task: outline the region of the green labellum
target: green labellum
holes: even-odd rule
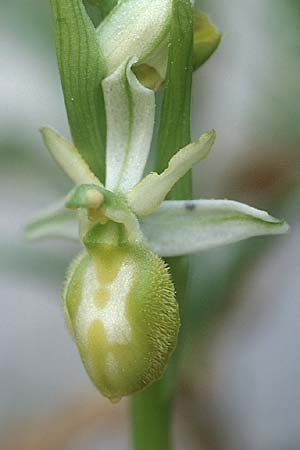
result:
[[[76,259],[70,270],[64,296],[64,305],[70,329],[81,355],[85,367],[92,381],[105,396],[114,401],[144,388],[152,382],[161,377],[168,359],[176,344],[179,325],[178,307],[175,298],[174,288],[166,265],[159,257],[143,246],[126,244],[115,246],[108,244],[99,245]]]

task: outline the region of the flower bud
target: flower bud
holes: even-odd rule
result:
[[[144,388],[152,382],[161,377],[168,359],[175,346],[179,327],[179,315],[173,286],[168,269],[161,259],[142,245],[131,245],[120,237],[118,245],[110,243],[106,238],[101,245],[89,245],[88,251],[76,259],[70,269],[64,295],[64,306],[70,330],[78,347],[83,363],[92,381],[103,395],[114,401]]]
[[[222,36],[215,26],[210,20],[206,14],[198,12],[194,12],[193,18],[194,24],[194,41],[193,62],[194,70],[198,69],[201,65],[205,63],[210,56],[214,53],[220,43]]]

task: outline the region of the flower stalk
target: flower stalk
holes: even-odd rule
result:
[[[168,64],[160,121],[157,147],[156,168],[159,173],[166,168],[169,161],[178,150],[189,143],[191,139],[190,123],[192,78],[193,70],[193,23],[192,8],[189,0],[177,0],[173,2],[171,27],[169,41]],[[172,450],[172,426],[173,406],[176,394],[178,374],[178,363],[185,323],[184,316],[189,270],[189,257],[183,256],[175,258],[170,258],[166,261],[170,268],[176,291],[182,325],[176,350],[168,366],[164,377],[142,392],[133,396],[131,409],[132,419],[132,428],[133,450]],[[180,179],[168,194],[168,198],[175,200],[188,199],[192,198],[192,175],[190,170],[185,176]],[[151,436],[150,440],[144,437]]]

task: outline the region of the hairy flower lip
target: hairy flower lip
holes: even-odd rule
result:
[[[100,245],[101,238],[98,244],[87,248],[89,255],[81,255],[72,265],[69,271],[64,291],[64,307],[69,328],[81,355],[85,367],[92,381],[101,392],[112,401],[141,390],[162,376],[167,360],[175,348],[180,322],[174,287],[166,264],[157,256],[141,244],[136,246],[125,242],[120,245],[113,239]],[[116,229],[114,224],[108,224],[103,228],[112,229],[110,233],[112,237]]]

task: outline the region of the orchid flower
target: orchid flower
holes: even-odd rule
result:
[[[176,183],[197,164],[207,157],[215,140],[215,131],[204,132],[197,140],[181,149],[171,158],[167,167],[160,173],[152,172],[144,176],[152,140],[155,118],[155,87],[149,88],[149,71],[151,67],[163,82],[165,73],[172,0],[132,0],[120,1],[98,28],[93,29],[80,0],[52,0],[58,28],[68,23],[67,28],[59,28],[61,43],[67,42],[68,54],[76,56],[76,48],[81,48],[82,40],[72,35],[72,40],[64,40],[64,34],[73,29],[79,16],[88,46],[97,64],[84,59],[87,65],[83,86],[86,97],[79,96],[76,73],[70,72],[64,90],[70,123],[76,123],[76,115],[83,111],[84,121],[71,129],[76,146],[68,142],[53,129],[45,128],[41,130],[44,141],[51,155],[75,185],[72,191],[55,206],[41,214],[27,226],[27,236],[32,239],[54,236],[80,239],[85,249],[72,263],[68,273],[63,296],[66,320],[89,376],[100,391],[113,401],[142,389],[162,375],[169,357],[175,347],[180,321],[173,283],[167,266],[161,257],[185,255],[256,236],[286,233],[288,225],[265,212],[234,201],[224,200],[166,200],[167,195]],[[96,123],[87,118],[100,106],[94,102],[98,81],[102,87],[106,121],[105,159],[102,152],[103,138],[92,133]],[[205,60],[213,48],[203,51],[196,53],[196,65]],[[60,55],[61,73],[65,74],[68,69]],[[95,151],[98,138],[99,152]],[[211,46],[215,48],[218,37]]]
[[[65,311],[70,330],[77,344],[87,371],[92,380],[102,393],[114,401],[140,390],[161,376],[169,356],[175,347],[179,326],[179,318],[173,285],[167,267],[158,256],[175,256],[188,254],[255,236],[285,233],[288,228],[286,223],[271,216],[265,212],[237,202],[225,200],[164,201],[165,197],[176,182],[194,165],[207,156],[215,139],[215,131],[205,133],[196,141],[180,150],[170,161],[167,169],[160,174],[150,173],[140,181],[146,161],[146,156],[139,162],[134,139],[130,146],[125,148],[122,154],[108,154],[106,187],[91,171],[75,147],[48,127],[41,130],[46,144],[53,157],[76,185],[62,204],[68,209],[58,208],[56,213],[52,210],[29,225],[27,231],[31,238],[52,235],[75,238],[75,222],[79,220],[79,236],[87,251],[76,258],[69,271],[64,292]],[[127,80],[134,76],[129,71]],[[140,86],[141,92],[148,93]]]

